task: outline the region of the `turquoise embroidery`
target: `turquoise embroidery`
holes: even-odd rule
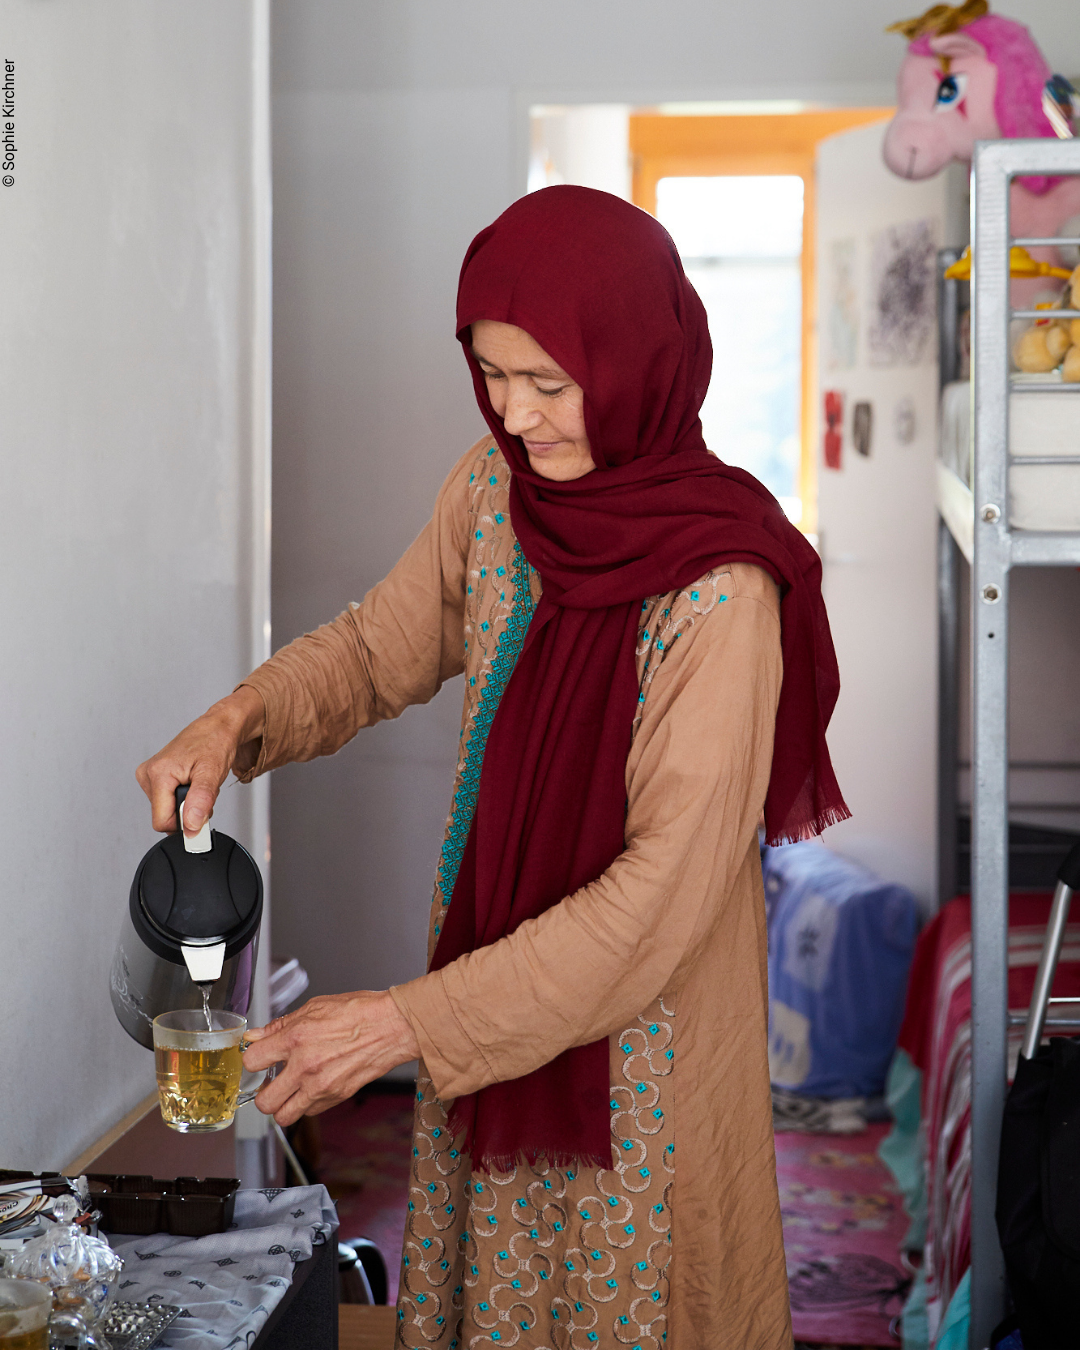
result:
[[[534,608],[530,584],[531,567],[515,541],[512,580],[515,593],[504,631],[498,638],[489,676],[478,701],[466,751],[466,759],[460,783],[454,793],[450,824],[439,865],[438,874],[444,906],[449,904],[460,867],[477,800],[484,752],[494,717],[521,650]],[[475,685],[475,677],[470,677],[470,683]]]

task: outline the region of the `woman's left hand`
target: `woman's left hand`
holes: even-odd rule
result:
[[[251,1044],[243,1056],[245,1069],[256,1072],[277,1063],[284,1064],[274,1079],[266,1083],[254,1100],[259,1109],[285,1127],[305,1115],[315,1115],[354,1095],[363,1086],[397,1066],[419,1057],[419,1046],[411,1026],[387,991],[363,991],[313,998],[296,1011],[279,1018],[261,1028],[249,1028],[246,1035]]]

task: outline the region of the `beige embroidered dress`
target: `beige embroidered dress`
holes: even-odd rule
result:
[[[637,653],[641,696],[627,771],[626,849],[603,875],[505,939],[391,991],[423,1047],[416,1099],[412,1179],[398,1310],[397,1346],[438,1350],[553,1347],[557,1350],[787,1350],[791,1338],[773,1147],[766,1041],[765,911],[755,829],[768,781],[781,670],[777,587],[756,567],[733,563],[679,592],[643,599]],[[267,716],[262,746],[245,779],[290,761],[333,753],[364,727],[431,698],[447,678],[465,672],[465,695],[459,759],[431,914],[430,952],[451,894],[475,803],[485,740],[542,587],[513,537],[508,508],[509,468],[487,437],[463,456],[440,492],[433,519],[387,578],[333,622],[285,647],[246,681],[262,693]],[[567,1048],[606,1036],[610,1042],[612,1168],[519,1165],[508,1173],[478,1173],[448,1131],[444,1103],[494,1082],[522,1076]]]

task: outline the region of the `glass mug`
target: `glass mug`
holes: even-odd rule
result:
[[[87,1339],[82,1319],[62,1312],[54,1315],[52,1295],[49,1287],[34,1280],[5,1278],[0,1278],[0,1350],[49,1350],[50,1338],[50,1325],[66,1344],[86,1345]]]
[[[160,1111],[166,1124],[177,1131],[191,1133],[219,1131],[231,1125],[238,1107],[251,1100],[274,1073],[274,1067],[264,1073],[254,1087],[241,1091],[241,1082],[246,1073],[241,1058],[247,1043],[244,1039],[247,1023],[243,1016],[220,1010],[210,1010],[210,1030],[202,1008],[173,1011],[159,1015],[152,1024]],[[0,1350],[7,1350],[1,1341]]]

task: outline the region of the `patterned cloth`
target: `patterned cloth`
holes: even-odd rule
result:
[[[616,1344],[639,1350],[658,1350],[666,1342],[675,1120],[672,1085],[675,1003],[659,999],[611,1042],[611,1129],[621,1160],[616,1170],[519,1166],[506,1173],[473,1173],[469,1157],[453,1147],[444,1109],[423,1071],[418,1080],[412,1177],[398,1307],[398,1346],[456,1350],[463,1346],[534,1346],[538,1335],[559,1350]],[[471,475],[473,528],[466,607],[466,696],[452,805],[435,887],[431,933],[434,942],[451,895],[475,806],[486,739],[541,591],[539,575],[529,566],[509,526],[508,467],[492,446],[482,452]],[[641,690],[638,717],[665,654],[685,631],[727,598],[712,572],[667,605],[643,602],[637,656]]]
[[[315,1248],[333,1239],[338,1223],[332,1200],[323,1185],[284,1189],[242,1190],[237,1193],[232,1229],[200,1238],[175,1237],[167,1234],[112,1238],[110,1244],[125,1261],[119,1296],[128,1301],[181,1304],[183,1311],[158,1344],[165,1350],[225,1350],[250,1346],[292,1282],[294,1264],[309,1258]]]
[[[623,1157],[616,1170],[520,1166],[506,1173],[474,1173],[446,1130],[446,1116],[426,1076],[418,1082],[414,1161],[399,1300],[399,1345],[459,1347],[463,1344],[533,1345],[536,1330],[558,1348],[609,1344],[612,1330],[618,1344],[656,1350],[665,1341],[670,1251],[670,1200],[674,1170],[674,1114],[670,1082],[673,1009],[658,1001],[654,1018],[645,1013],[619,1036],[620,1074],[611,1090],[612,1132]],[[460,1329],[467,1304],[473,1335]]]

